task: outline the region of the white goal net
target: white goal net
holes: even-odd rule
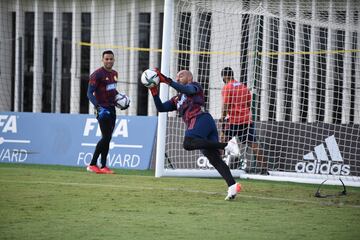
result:
[[[175,3],[172,33],[171,76],[175,77],[177,70],[188,69],[193,73],[195,81],[199,81],[205,90],[206,108],[217,120],[221,118],[222,106],[221,90],[224,85],[221,76],[221,70],[225,67],[232,67],[236,80],[248,86],[252,94],[252,119],[255,126],[258,146],[270,173],[268,176],[259,175],[259,153],[255,154],[252,144],[246,142],[240,143],[241,155],[235,158],[225,158],[235,175],[243,177],[274,179],[316,183],[325,180],[336,182],[340,178],[352,185],[360,186],[360,40],[359,5],[354,1],[292,1],[288,0],[272,1],[228,1],[179,1]],[[199,151],[185,151],[182,147],[185,126],[180,118],[173,113],[168,113],[167,118],[164,169],[157,169],[161,176],[217,176],[216,172]],[[219,136],[222,131],[222,124],[218,123]],[[176,93],[170,90],[170,97]]]

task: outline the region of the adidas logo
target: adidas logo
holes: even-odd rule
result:
[[[299,173],[325,174],[338,175],[350,175],[350,165],[343,164],[344,160],[343,159],[334,135],[332,135],[325,139],[326,146],[323,144],[317,145],[319,146],[314,147],[314,152],[311,152],[303,156],[304,161],[298,162],[295,166],[295,171]]]

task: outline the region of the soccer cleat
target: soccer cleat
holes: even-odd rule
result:
[[[100,172],[104,174],[113,174],[114,172],[107,167],[103,167],[105,168],[100,168]]]
[[[228,143],[226,147],[224,148],[226,156],[227,155],[232,155],[236,156],[240,154],[240,151],[236,137],[233,137]]]
[[[102,173],[99,167],[95,165],[91,165],[87,166],[87,171],[99,174],[100,173]]]
[[[226,200],[231,200],[235,199],[236,195],[241,191],[241,185],[240,183],[236,183],[232,185],[228,188],[228,193],[225,199]]]

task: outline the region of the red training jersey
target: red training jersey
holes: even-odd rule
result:
[[[229,123],[237,125],[243,124],[247,124],[251,123],[252,119],[251,112],[251,93],[245,84],[243,84],[235,80],[230,80],[222,89],[222,93],[223,103],[228,105],[228,111]]]
[[[94,93],[97,101],[100,106],[105,107],[114,106],[115,98],[116,94],[118,93],[116,89],[118,74],[115,70],[107,71],[103,66],[92,73],[89,80],[89,85],[95,86],[95,91]]]

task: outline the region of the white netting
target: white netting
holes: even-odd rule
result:
[[[359,144],[360,132],[359,128],[360,120],[360,41],[359,6],[354,1],[283,1],[179,1],[175,8],[174,45],[173,63],[172,76],[179,70],[188,69],[192,71],[196,80],[200,82],[205,89],[207,110],[218,120],[221,116],[221,89],[223,85],[220,73],[223,68],[228,66],[233,69],[237,80],[247,84],[253,93],[252,110],[259,145],[263,152],[272,176],[281,175],[285,172],[298,173],[297,176],[328,178],[341,176],[359,182],[360,152]],[[187,152],[182,149],[183,134],[185,127],[180,118],[169,113],[165,164],[167,169],[210,169],[200,152]],[[235,161],[247,161],[247,172],[257,172],[256,158],[249,144],[242,144],[242,157],[232,161],[231,168],[242,166]]]

